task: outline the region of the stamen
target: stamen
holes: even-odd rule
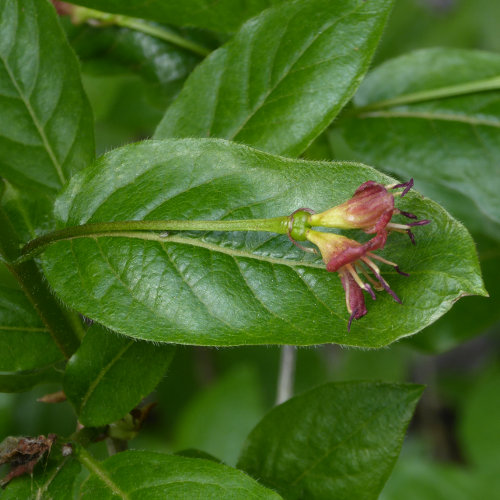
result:
[[[375,294],[369,284],[364,283],[360,278],[355,269],[351,264],[348,264],[345,266],[355,281],[359,286],[362,290],[363,289],[368,292],[371,296],[373,300],[377,300]]]
[[[429,224],[431,221],[426,219],[424,220],[422,220],[414,222],[408,224],[408,226],[412,227],[417,226],[421,226]]]
[[[401,197],[405,196],[411,189],[413,187],[414,183],[414,181],[412,177],[408,182],[389,186],[391,190],[392,189],[404,188],[403,192],[401,193]]]
[[[404,276],[408,277],[411,275],[407,273],[400,270],[399,266],[396,265],[395,268],[396,271],[400,274]]]
[[[375,290],[379,291],[383,290],[383,287],[368,274],[364,267],[360,266],[359,265],[359,270],[368,281],[372,284],[375,289]]]
[[[370,295],[373,300],[376,300],[376,296],[375,293],[369,284],[365,283],[365,285],[364,283],[365,289]]]
[[[410,229],[409,229],[406,231],[410,239],[412,244],[415,245],[416,245],[416,243],[414,235]]]
[[[404,216],[411,219],[417,219],[417,217],[416,215],[405,211],[399,210],[399,213]]]
[[[395,268],[396,271],[400,274],[407,277],[410,276],[409,274],[404,272],[400,270],[399,266],[397,264],[387,260],[371,252],[368,252],[367,255],[371,256],[369,257],[380,261]]]
[[[401,230],[405,231],[410,227],[412,226],[405,224],[391,223],[393,222],[389,223],[385,226],[392,230]]]
[[[377,273],[374,273],[376,277],[380,282],[384,288],[393,298],[396,302],[400,304],[402,303],[398,296],[395,293],[389,286],[387,282],[383,279],[381,275]]]

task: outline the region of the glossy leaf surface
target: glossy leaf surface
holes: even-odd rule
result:
[[[377,498],[398,456],[406,429],[416,404],[423,390],[422,386],[357,382],[324,385],[293,398],[269,412],[250,434],[241,455],[238,466],[263,483],[275,489],[287,499],[354,499],[365,500]]]
[[[177,99],[168,109],[154,136],[159,139],[170,137],[218,137],[248,144],[269,152],[298,156],[308,145],[332,120],[346,102],[351,98],[367,68],[382,32],[393,0],[340,0],[299,0],[286,2],[264,12],[244,25],[231,41],[213,53],[199,65],[189,78]]]
[[[173,500],[189,498],[202,498],[208,500],[220,500],[261,499],[278,500],[281,496],[262,486],[242,472],[212,461],[143,451],[127,451],[112,456],[91,470],[91,476],[82,486],[80,499],[105,500],[113,498],[146,499],[166,498]]]
[[[0,175],[20,186],[31,185],[50,193],[59,189],[71,175],[91,161],[94,156],[93,121],[90,107],[81,85],[78,62],[67,42],[52,5],[46,0],[4,0],[0,5],[0,130]]]
[[[292,245],[286,236],[260,232],[181,232],[168,235],[148,234],[144,239],[121,237],[91,237],[57,242],[45,251],[43,261],[47,278],[60,297],[78,311],[118,332],[147,340],[206,345],[272,344],[314,344],[327,342],[376,347],[418,331],[446,312],[457,299],[465,294],[483,294],[483,290],[473,243],[465,228],[434,203],[410,192],[399,204],[401,208],[432,220],[432,224],[416,230],[417,246],[412,246],[406,235],[392,234],[383,255],[399,263],[412,277],[407,278],[383,269],[384,274],[403,301],[403,306],[395,303],[388,294],[379,294],[376,303],[368,304],[369,314],[355,323],[348,334],[344,293],[336,274],[327,272],[318,256],[307,254]],[[321,211],[348,199],[359,185],[369,179],[387,183],[394,181],[368,167],[350,163],[309,162],[282,158],[221,140],[195,139],[148,142],[127,146],[105,155],[92,167],[74,178],[57,203],[58,218],[67,226],[101,221],[189,219],[200,220],[263,218],[289,214],[301,206]]]
[[[472,218],[474,224],[486,217],[498,224],[500,220],[500,178],[498,174],[500,162],[500,55],[486,52],[446,49],[431,49],[414,52],[387,62],[375,70],[365,79],[354,100],[356,107],[350,116],[339,122],[338,157],[347,157],[370,163],[380,169],[401,176],[411,176],[421,183],[423,192],[442,202],[453,213],[467,221]]]
[[[144,18],[179,26],[194,26],[224,32],[230,32],[236,30],[241,23],[273,4],[281,2],[280,0],[224,0],[214,2],[210,0],[184,0],[180,2],[173,2],[162,0],[129,0],[125,2],[121,0],[75,0],[74,3],[108,12],[123,14],[134,17]]]
[[[101,426],[118,420],[131,410],[154,389],[164,374],[172,358],[174,348],[170,346],[160,346],[149,342],[141,341],[107,332],[97,324],[89,329],[79,349],[69,361],[65,373],[63,387],[66,395],[75,408],[82,424],[88,426]]]

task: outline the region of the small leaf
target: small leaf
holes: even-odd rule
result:
[[[166,498],[170,499],[199,498],[205,500],[221,500],[260,499],[279,500],[281,496],[262,486],[242,472],[210,460],[192,458],[142,451],[127,451],[115,455],[98,464],[93,462],[90,469],[91,475],[82,486],[80,498],[105,500],[118,497],[125,498],[143,498]]]
[[[69,361],[65,373],[63,387],[66,395],[75,408],[82,425],[98,427],[113,422],[121,418],[131,410],[154,389],[164,374],[173,356],[174,348],[169,346],[160,346],[143,341],[139,341],[107,332],[101,326],[93,325],[88,331],[80,347]]]
[[[47,0],[5,0],[0,3],[0,107],[2,111],[0,118],[0,175],[17,185],[36,187],[51,195],[60,188],[72,174],[90,162],[94,156],[93,121],[90,107],[81,85],[78,62],[65,37],[53,8]]]
[[[377,498],[398,456],[406,429],[416,404],[423,390],[421,386],[406,384],[389,384],[365,382],[350,382],[324,385],[298,396],[271,410],[250,434],[238,462],[238,467],[244,470],[264,484],[276,489],[287,499],[350,499],[365,500]]]
[[[26,296],[21,290],[0,285],[0,372],[14,372],[44,367],[62,359],[62,354],[53,341],[47,329]]]
[[[333,2],[329,0],[295,0],[281,3],[245,24],[233,39],[202,62],[190,76],[177,100],[169,107],[155,134],[158,139],[170,137],[219,137],[245,143],[273,153],[298,156],[328,125],[353,94],[366,70],[381,35],[393,0],[345,0]]]
[[[417,51],[386,62],[366,77],[354,100],[356,108],[338,124],[334,133],[334,149],[338,156],[367,162],[385,171],[402,176],[411,175],[426,194],[442,202],[457,216],[467,221],[487,217],[498,224],[500,220],[500,178],[498,171],[500,152],[500,55],[486,52],[451,49],[431,49]]]
[[[405,305],[396,304],[387,294],[379,294],[376,303],[370,303],[368,315],[355,323],[348,334],[344,292],[336,274],[327,272],[319,257],[306,254],[292,245],[286,236],[257,232],[182,232],[165,236],[149,233],[142,239],[122,237],[87,237],[58,242],[47,249],[43,257],[45,273],[54,290],[74,309],[120,333],[148,340],[201,345],[283,344],[308,345],[329,342],[362,346],[379,347],[420,330],[443,314],[464,294],[484,294],[473,243],[465,228],[436,204],[410,192],[397,206],[433,222],[417,232],[417,247],[412,246],[406,235],[392,234],[383,254],[411,274],[409,278],[383,271]],[[289,214],[301,206],[320,211],[347,200],[359,185],[369,179],[385,183],[395,181],[366,166],[349,163],[308,162],[282,158],[221,140],[193,139],[150,142],[127,146],[103,156],[95,165],[74,177],[57,204],[58,216],[63,225],[71,226],[100,221],[191,219],[205,220],[263,218]]]

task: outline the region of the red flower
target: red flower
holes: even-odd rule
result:
[[[412,219],[417,219],[415,215],[395,208],[394,201],[394,196],[403,196],[413,187],[413,179],[406,183],[386,186],[374,181],[367,181],[360,186],[349,200],[322,213],[311,215],[308,223],[312,226],[330,227],[341,229],[362,229],[369,234],[376,233],[378,238],[374,245],[378,248],[382,248],[381,241],[385,241],[386,235],[381,234],[391,230],[402,232],[407,232],[412,242],[416,243],[410,227],[427,224],[431,221],[426,220],[416,221],[409,224],[399,224],[390,222],[393,215],[401,214]],[[404,191],[394,194],[388,191],[404,187]]]
[[[348,331],[350,331],[351,324],[354,319],[359,319],[367,313],[364,297],[363,290],[369,293],[373,300],[377,299],[372,286],[361,279],[360,273],[371,283],[376,290],[385,290],[393,297],[396,302],[401,303],[401,301],[381,275],[380,270],[373,260],[377,260],[394,267],[397,272],[406,276],[395,263],[389,261],[371,252],[385,245],[386,231],[378,233],[384,237],[377,241],[378,235],[364,244],[337,234],[308,230],[306,235],[308,240],[318,247],[325,263],[327,271],[338,272],[346,295],[346,303],[350,316],[348,324]],[[371,271],[375,279],[367,273]]]

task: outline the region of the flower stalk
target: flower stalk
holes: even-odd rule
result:
[[[376,301],[375,291],[385,290],[397,303],[403,303],[383,277],[375,261],[393,267],[400,275],[409,276],[395,263],[373,253],[384,248],[390,232],[406,232],[414,245],[415,239],[412,228],[429,224],[429,220],[418,220],[417,215],[395,208],[395,197],[404,197],[413,186],[412,178],[409,182],[385,186],[374,181],[367,181],[358,188],[350,199],[321,213],[317,213],[308,208],[298,208],[291,215],[264,219],[234,220],[169,220],[119,221],[92,223],[61,229],[32,240],[22,249],[16,263],[20,264],[34,258],[52,244],[61,241],[87,237],[124,237],[160,241],[169,236],[169,231],[257,231],[287,235],[291,242],[306,252],[320,253],[329,272],[338,272],[346,297],[346,304],[349,314],[348,331],[354,319],[359,319],[367,313],[363,292],[367,292]],[[343,229],[357,229],[374,236],[364,243],[331,232],[317,231],[315,227]],[[391,221],[394,215],[401,215],[413,221],[406,224]],[[314,247],[301,245],[304,240],[312,243]]]

